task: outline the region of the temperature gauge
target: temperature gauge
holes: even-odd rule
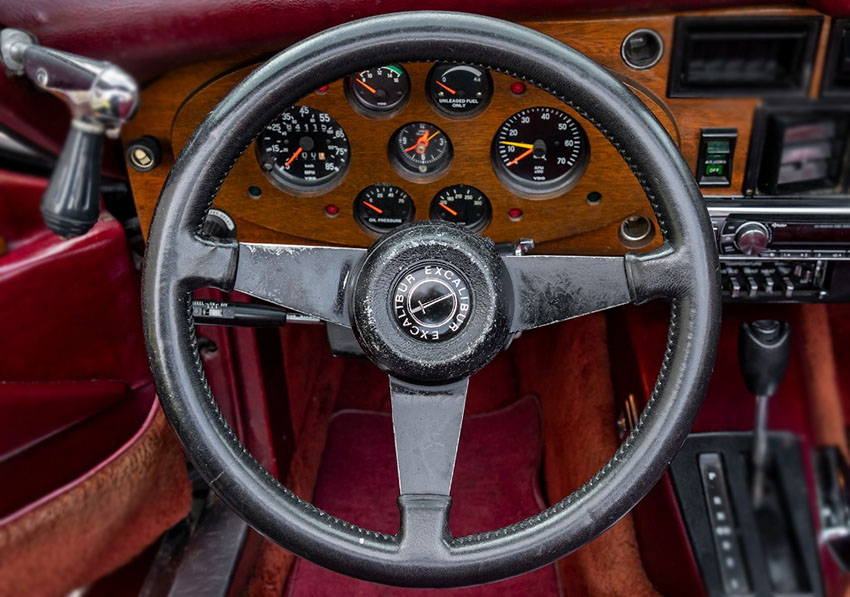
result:
[[[347,78],[345,84],[348,98],[353,108],[361,114],[374,118],[387,118],[399,110],[407,103],[410,93],[410,80],[406,71],[400,65],[388,65],[362,71]]]
[[[362,190],[355,199],[354,210],[355,220],[368,231],[373,233],[382,234],[400,225],[413,220],[415,215],[415,206],[409,195],[399,187],[387,184],[374,184]]]
[[[471,186],[463,184],[458,184],[444,188],[438,192],[431,202],[429,215],[431,219],[437,219],[458,224],[476,232],[482,230],[489,224],[492,214],[491,204],[487,197],[479,190]]]

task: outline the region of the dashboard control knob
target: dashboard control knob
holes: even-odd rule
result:
[[[202,227],[202,234],[205,236],[225,240],[236,239],[236,225],[233,219],[225,211],[214,208],[210,209]]]
[[[746,222],[739,227],[735,237],[735,246],[742,254],[758,256],[766,249],[769,241],[769,233],[766,227],[762,224],[758,222]]]

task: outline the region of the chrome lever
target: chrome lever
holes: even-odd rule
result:
[[[139,104],[138,84],[126,71],[108,62],[95,60],[41,46],[33,35],[25,31],[8,28],[0,31],[0,60],[8,73],[20,76],[25,75],[41,89],[61,98],[69,107],[72,117],[71,128],[49,184],[42,198],[41,209],[45,222],[52,231],[65,238],[85,234],[96,222],[99,214],[100,182],[100,164],[104,134],[113,139],[118,137],[122,126],[134,116]]]

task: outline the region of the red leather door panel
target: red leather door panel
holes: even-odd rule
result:
[[[38,205],[47,180],[0,171],[0,234],[7,251],[0,256],[0,456],[0,520],[97,466],[138,430],[147,417],[154,398],[142,337],[138,274],[128,251],[122,226],[106,214],[88,235],[69,240],[60,239],[42,225]]]

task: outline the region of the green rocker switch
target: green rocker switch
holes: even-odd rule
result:
[[[696,171],[699,185],[705,187],[731,186],[731,180],[734,151],[737,135],[737,129],[731,128],[702,128],[701,133],[697,167]]]

